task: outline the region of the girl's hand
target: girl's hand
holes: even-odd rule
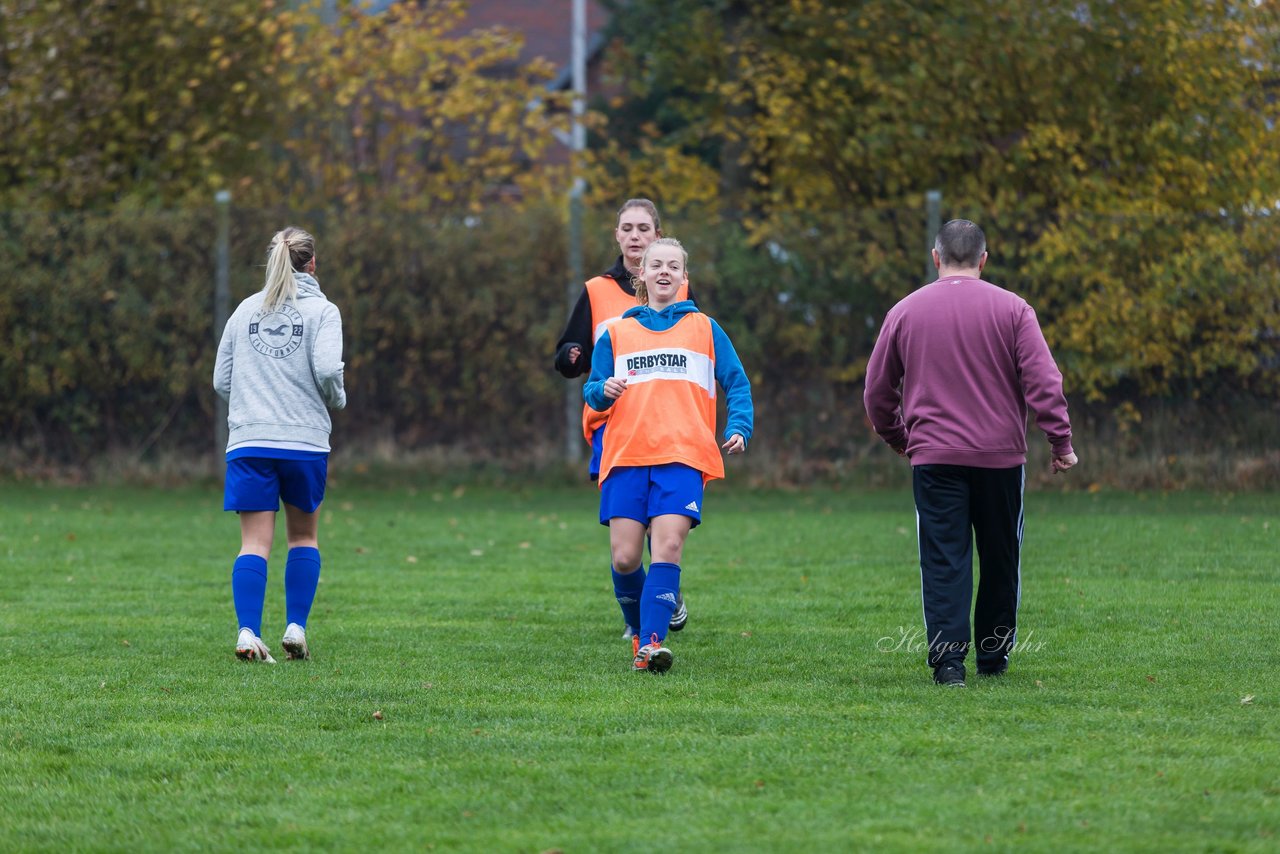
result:
[[[605,381],[603,388],[604,395],[609,399],[616,400],[626,390],[627,382],[626,378],[611,377]]]
[[[722,450],[731,455],[745,452],[745,440],[741,435],[735,433],[722,446]]]

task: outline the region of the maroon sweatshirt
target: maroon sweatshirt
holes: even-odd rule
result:
[[[1012,467],[1026,463],[1027,408],[1032,410],[1056,457],[1073,453],[1063,381],[1041,331],[1034,310],[1019,296],[977,278],[949,276],[923,287],[901,300],[889,311],[867,367],[864,405],[875,430],[895,451],[905,450],[913,465],[946,464],[990,468]]]

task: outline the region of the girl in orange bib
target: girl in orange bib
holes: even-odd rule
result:
[[[609,526],[615,596],[633,633],[633,669],[659,673],[670,669],[674,656],[663,644],[677,603],[683,546],[690,530],[700,523],[704,483],[725,476],[721,453],[743,453],[752,434],[753,416],[750,383],[729,338],[715,321],[699,311],[690,300],[678,300],[679,290],[687,284],[687,255],[678,241],[662,237],[647,247],[636,282],[638,304],[607,329],[596,343],[584,398],[590,409],[610,413],[600,467],[601,523]],[[717,385],[725,392],[728,416],[723,446],[715,438]],[[651,563],[647,576],[641,564],[646,528],[651,529]]]
[[[554,368],[569,379],[589,373],[595,344],[608,326],[620,319],[625,312],[637,305],[634,277],[640,268],[644,252],[652,242],[662,236],[661,223],[657,207],[650,199],[634,198],[627,200],[618,211],[615,237],[620,253],[612,268],[603,274],[587,281],[557,345]],[[592,481],[598,481],[605,430],[609,413],[596,411],[584,405],[582,422],[584,437],[591,448],[589,475]],[[670,631],[681,631],[687,623],[688,613],[682,595],[678,594],[678,606],[670,624]],[[686,283],[677,298],[696,301],[691,287]],[[627,640],[635,635],[629,624],[622,636]]]

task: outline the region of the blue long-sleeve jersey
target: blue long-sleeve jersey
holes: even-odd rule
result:
[[[740,434],[748,444],[752,436],[754,415],[750,381],[728,336],[714,319],[707,317],[712,327],[716,381],[725,392],[727,420],[724,436],[726,442],[733,434]],[[583,389],[584,399],[588,406],[598,411],[606,411],[615,402],[604,395],[604,382],[614,375],[614,351],[608,330],[596,343],[592,356],[590,376]],[[624,313],[623,318],[634,318],[645,328],[655,331],[664,331],[673,327],[684,315],[699,312],[691,299],[673,303],[658,312],[647,306],[637,306]]]

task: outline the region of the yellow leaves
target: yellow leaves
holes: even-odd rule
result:
[[[1254,335],[1259,328],[1274,328],[1273,307],[1280,296],[1276,278],[1259,270],[1260,249],[1273,241],[1264,222],[1259,231],[1233,229],[1225,215],[1147,214],[1139,202],[1126,212],[1121,201],[1111,197],[1111,212],[1065,216],[1057,227],[1044,233],[1030,254],[1026,275],[1044,293],[1055,296],[1042,317],[1048,317],[1045,329],[1068,378],[1068,386],[1095,399],[1123,380],[1146,394],[1160,394],[1181,383],[1229,373],[1248,378],[1258,370],[1260,353]]]
[[[493,66],[514,58],[521,45],[512,34],[491,29],[456,36],[464,8],[457,3],[399,4],[382,15],[366,15],[359,6],[345,8],[342,26],[326,26],[315,8],[297,13],[294,32],[305,32],[307,49],[295,51],[283,32],[279,40],[280,80],[288,98],[288,113],[297,125],[287,147],[295,164],[296,190],[357,204],[379,197],[415,207],[455,199],[471,205],[503,184],[528,179],[527,158],[551,142],[549,109],[558,107],[564,98],[541,90],[535,78],[546,73],[545,62],[513,74]],[[350,134],[334,136],[333,127],[350,127]]]

